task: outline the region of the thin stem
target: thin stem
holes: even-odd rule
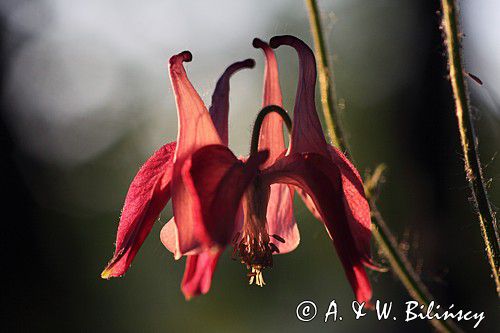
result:
[[[328,54],[323,35],[323,30],[317,4],[315,0],[306,0],[309,14],[309,20],[314,41],[320,85],[320,91],[322,107],[324,111],[324,117],[329,136],[335,146],[343,150],[345,154],[349,157],[349,153],[348,144],[342,128],[341,120],[336,109],[336,100],[335,91],[332,78],[332,73],[330,69]]]
[[[423,283],[409,261],[404,254],[400,252],[395,238],[385,222],[377,207],[374,200],[368,192],[369,201],[373,217],[373,231],[374,239],[388,261],[393,271],[412,297],[422,305],[424,305],[422,312],[426,311],[429,305],[434,298]],[[332,90],[333,86],[330,75],[325,60],[327,52],[327,48],[324,41],[317,4],[315,0],[306,0],[309,11],[310,24],[315,43],[315,51],[319,60],[318,69],[320,80],[321,91]],[[343,133],[342,126],[333,107],[333,93],[331,92],[326,96],[332,96],[332,101],[327,103],[322,103],[324,116],[328,127],[329,123],[335,124],[335,130],[329,132],[337,137],[331,139],[339,144],[339,148],[349,154],[349,149],[347,145],[347,141]],[[445,321],[434,319],[430,322],[439,332],[460,332],[461,330],[450,320]]]
[[[443,16],[444,39],[446,44],[449,63],[449,72],[456,108],[455,110],[457,119],[461,145],[463,150],[465,174],[473,195],[474,203],[478,217],[482,236],[485,242],[487,258],[492,270],[492,274],[498,295],[500,298],[500,280],[499,276],[500,242],[497,222],[489,200],[483,176],[481,164],[478,153],[478,140],[475,131],[462,62],[461,55],[460,33],[458,19],[457,5],[455,1],[451,0],[442,0]]]
[[[424,305],[422,312],[426,312],[431,302],[434,298],[423,283],[408,259],[399,251],[397,242],[383,218],[377,207],[374,198],[369,199],[372,214],[374,221],[372,231],[375,239],[379,247],[388,261],[393,271],[407,290],[412,298],[416,300],[419,304]],[[445,321],[433,318],[430,323],[440,332],[462,332],[451,319]]]

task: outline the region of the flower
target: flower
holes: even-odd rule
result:
[[[343,154],[326,142],[315,107],[316,64],[313,52],[304,42],[294,36],[276,36],[271,39],[269,44],[255,38],[253,45],[263,50],[266,58],[263,108],[256,120],[249,157],[239,159],[229,150],[227,122],[229,106],[229,77],[239,69],[253,67],[255,63],[250,59],[231,65],[218,81],[209,112],[187,77],[183,63],[191,60],[191,54],[186,51],[170,58],[170,75],[175,95],[179,119],[179,129],[177,142],[166,144],[147,161],[133,180],[126,198],[118,229],[115,254],[102,274],[103,278],[123,275],[126,271],[163,207],[172,198],[174,218],[163,227],[160,237],[162,242],[177,258],[187,255],[186,266],[181,288],[187,298],[208,292],[216,265],[226,246],[233,244],[233,257],[238,258],[249,270],[250,284],[265,285],[262,271],[273,265],[273,254],[291,252],[299,243],[299,235],[292,209],[294,190],[298,192],[314,215],[324,224],[337,252],[358,301],[367,303],[371,297],[371,287],[364,266],[372,266],[370,248],[370,212],[359,173]],[[283,110],[276,58],[272,49],[284,45],[292,46],[299,55],[299,77],[292,125],[287,113]],[[291,130],[289,147],[286,148],[283,136],[283,122]]]

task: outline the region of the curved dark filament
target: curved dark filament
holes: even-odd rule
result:
[[[257,116],[254,125],[252,133],[251,145],[250,150],[250,155],[256,153],[258,150],[258,145],[261,127],[265,118],[268,114],[272,112],[276,112],[283,120],[285,124],[290,136],[292,131],[292,121],[286,110],[279,106],[275,105],[268,105],[261,110]]]

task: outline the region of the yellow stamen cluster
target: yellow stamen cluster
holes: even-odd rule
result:
[[[251,265],[251,270],[249,284],[252,285],[255,281],[255,284],[261,287],[262,287],[266,284],[264,281],[262,271],[262,267],[259,265],[253,265],[252,267]]]
[[[247,275],[249,278],[249,284],[255,284],[261,287],[266,285],[263,278],[263,270],[266,268],[272,268],[273,264],[273,259],[272,257],[274,253],[279,253],[278,247],[274,244],[270,242],[270,238],[266,231],[262,232],[255,237],[251,237],[247,234],[240,238],[240,234],[238,233],[233,241],[234,250],[233,255],[234,259],[238,258],[242,264],[246,265],[247,269],[250,271]],[[272,237],[281,242],[285,242],[282,238],[276,235],[272,235]]]

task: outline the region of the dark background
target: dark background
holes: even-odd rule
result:
[[[287,330],[291,332],[312,331],[432,331],[431,326],[422,320],[404,324],[402,313],[409,296],[393,274],[371,272],[375,299],[394,302],[395,311],[401,314],[398,321],[378,322],[372,318],[356,321],[348,314],[343,322],[325,324],[320,315],[310,323],[300,323],[295,316],[295,306],[307,298],[315,301],[322,316],[333,298],[346,313],[353,296],[322,226],[313,219],[300,201],[296,201],[296,215],[301,233],[301,244],[295,252],[276,258],[276,267],[266,275],[266,288],[247,287],[242,268],[225,255],[220,262],[209,294],[186,303],[179,289],[183,268],[159,242],[159,230],[172,214],[168,205],[125,278],[103,281],[98,276],[113,252],[114,235],[127,185],[143,161],[163,143],[176,137],[176,116],[165,63],[170,55],[190,48],[196,57],[186,69],[206,102],[218,76],[230,62],[252,56],[259,62],[255,70],[239,74],[232,82],[231,142],[239,153],[246,151],[252,120],[260,106],[262,57],[249,46],[254,35],[266,39],[276,34],[293,33],[311,44],[305,7],[301,2],[256,3],[247,9],[225,3],[197,10],[193,4],[160,7],[158,17],[176,16],[187,22],[184,39],[175,24],[163,33],[167,44],[159,46],[156,54],[123,56],[120,49],[96,55],[91,33],[83,40],[79,30],[64,30],[64,25],[57,26],[57,2],[3,2],[0,28],[2,44],[1,192],[3,209],[1,250],[3,267],[2,300],[8,311],[2,311],[2,326],[9,331],[181,331],[238,332]],[[383,161],[389,168],[379,198],[380,209],[409,257],[440,304],[487,314],[477,331],[492,332],[498,325],[498,303],[465,179],[441,37],[438,1],[322,1],[329,44],[332,48],[338,95],[344,106],[343,115],[355,162],[362,174]],[[470,82],[482,156],[493,202],[500,203],[499,164],[493,157],[498,149],[500,122],[491,97],[496,95],[494,81],[485,80],[484,87]],[[293,52],[278,51],[286,108],[292,111],[296,80],[297,61]],[[64,11],[88,10],[89,32],[104,17],[128,15],[118,3],[109,2],[109,14],[84,3]],[[86,104],[102,87],[102,71],[118,64],[116,84],[104,101],[90,107]],[[466,61],[479,77],[488,72],[490,62],[467,49]],[[80,72],[63,75],[65,70],[76,70],[81,63],[59,50],[74,50],[75,46],[91,51],[77,54],[91,62]],[[225,45],[218,33],[241,21],[241,25]],[[144,50],[150,45],[124,32],[122,37]],[[216,15],[213,25],[205,25],[195,18]],[[156,27],[145,19],[120,24]],[[466,47],[482,42],[478,38],[471,42],[465,21]],[[72,103],[74,96],[84,96],[81,105]],[[463,10],[465,19],[474,8],[471,4]],[[460,324],[466,331],[472,330],[473,322]],[[197,48],[209,35],[214,41]],[[64,110],[52,113],[51,104]],[[132,100],[122,98],[129,93]]]

